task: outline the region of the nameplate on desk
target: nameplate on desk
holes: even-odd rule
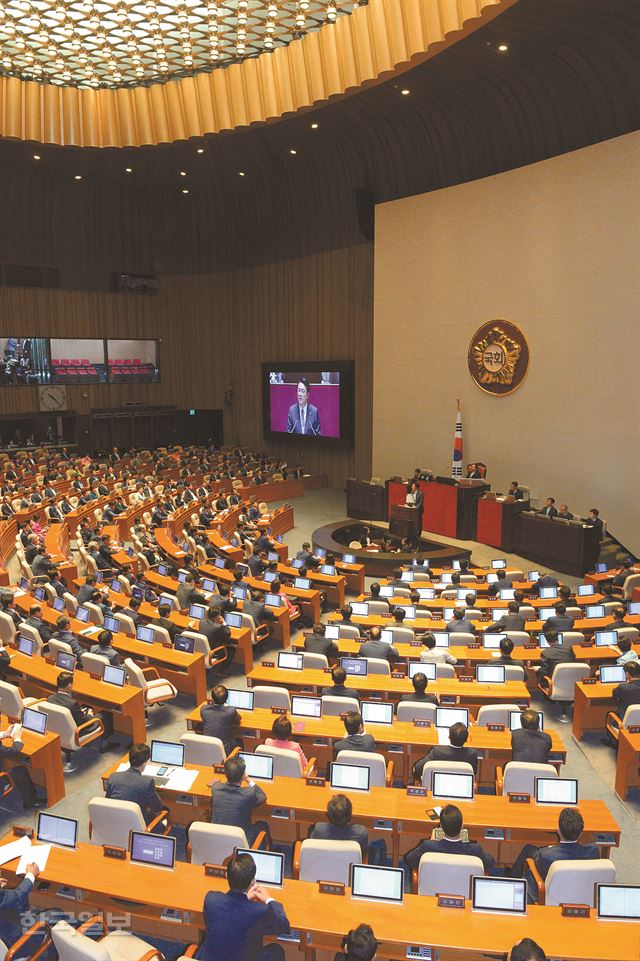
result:
[[[474,619],[478,620],[476,621],[483,622],[490,622],[491,618],[488,616],[481,616]]]
[[[217,774],[224,774],[224,765],[222,764],[216,764],[214,765],[213,766],[213,772]]]
[[[529,804],[531,800],[531,795],[527,793],[513,792],[508,792],[509,803],[518,803]]]
[[[308,776],[305,780],[306,786],[312,786],[325,787],[326,783],[326,779],[320,776]]]
[[[465,907],[466,900],[464,896],[443,894],[437,894],[437,902],[439,907],[464,909]]]
[[[127,854],[127,850],[121,847],[110,845],[103,845],[103,853],[105,857],[120,860],[126,860]]]
[[[530,650],[538,648],[538,644],[534,643],[527,643],[523,645],[524,649]]]
[[[407,787],[406,792],[407,796],[412,797],[426,797],[428,793],[428,789],[423,786],[411,785]]]
[[[406,678],[406,674],[400,671],[395,671],[391,672],[391,678],[398,679],[402,679]]]
[[[564,903],[560,905],[561,909],[561,916],[571,918],[590,918],[590,909],[589,905],[579,904]]]
[[[458,677],[458,681],[462,683],[473,683],[474,679],[474,677],[470,675],[461,675]]]
[[[271,661],[263,661],[260,666],[266,668],[274,668],[275,666],[275,662]]]
[[[636,725],[634,725],[624,729],[630,734],[640,734],[640,726]]]
[[[332,669],[331,667],[324,667],[323,669],[323,673],[331,673]]]
[[[479,649],[483,646],[478,642],[472,642],[474,643],[470,643],[466,646],[470,649]]]
[[[457,704],[457,700],[455,695],[441,695],[440,700],[440,704],[441,706],[445,705],[449,706]]]
[[[414,718],[413,723],[414,727],[421,728],[428,728],[432,726],[432,722],[428,719],[422,718]]]
[[[283,715],[287,713],[287,709],[284,707],[272,706],[270,710],[272,714]]]
[[[409,642],[409,646],[412,647],[422,647],[422,641],[417,640],[413,640]]]
[[[589,677],[591,678],[585,678],[580,682],[584,685],[594,685],[598,683],[598,679],[594,677]]]
[[[594,640],[588,640],[586,639],[582,641],[583,642],[579,646],[587,648],[593,647],[596,645],[595,644]]]
[[[344,896],[346,892],[345,884],[340,882],[318,881],[319,893],[334,895],[340,895]]]
[[[25,836],[33,840],[34,834],[34,830],[30,827],[19,825],[13,825],[12,831],[15,837],[21,837]]]
[[[206,864],[205,862],[204,869],[206,876],[222,878],[226,879],[227,873],[225,866],[220,865]]]
[[[486,725],[488,731],[499,732],[505,732],[505,724],[501,723],[490,723]]]

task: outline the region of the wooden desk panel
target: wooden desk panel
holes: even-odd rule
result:
[[[615,686],[611,684],[605,685],[598,683],[594,685],[585,685],[579,681],[575,686],[572,729],[575,739],[581,740],[585,731],[596,730],[604,731],[607,713],[615,709],[615,702],[612,696],[612,691]]]
[[[621,729],[619,735],[615,785],[615,791],[622,801],[626,801],[629,790],[640,786],[640,734],[631,734],[627,729]]]
[[[26,765],[33,781],[44,789],[46,795],[47,807],[51,807],[65,797],[65,789],[60,738],[57,733],[48,732],[42,735],[24,729],[22,733],[23,745],[19,757],[13,758],[7,755],[3,759],[4,768],[9,771],[17,765]],[[1,716],[0,721],[0,729],[6,730],[10,722],[6,716]]]

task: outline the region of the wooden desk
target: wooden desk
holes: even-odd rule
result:
[[[514,518],[513,531],[512,550],[545,566],[580,578],[586,571],[593,570],[599,554],[599,541],[597,529],[590,526],[554,520],[538,514],[520,513]]]
[[[365,579],[365,569],[363,564],[346,564],[341,561],[336,561],[336,569],[345,577],[347,586],[348,592],[358,595],[364,593]]]
[[[320,894],[317,884],[286,879],[282,890],[271,890],[283,904],[292,927],[302,932],[303,945],[309,939],[303,956],[310,959],[316,949],[337,951],[345,933],[358,921],[371,924],[380,943],[378,957],[383,959],[405,957],[408,944],[437,947],[440,961],[480,961],[489,953],[502,955],[525,935],[544,945],[551,955],[567,961],[637,961],[637,926],[629,924],[588,919],[563,919],[559,907],[529,906],[526,919],[471,912],[470,906],[460,912],[439,908],[435,898],[407,894],[402,906],[359,901],[355,906],[351,898]],[[209,890],[227,891],[226,881],[205,876],[203,867],[179,862],[172,873],[103,857],[102,848],[82,843],[75,852],[54,847],[39,880],[51,884],[49,891],[32,890],[30,907],[41,910],[57,906],[68,908],[70,903],[57,897],[58,885],[71,885],[83,891],[82,901],[75,904],[76,910],[94,912],[105,910],[119,917],[130,913],[133,932],[183,941],[201,941],[204,932],[202,905]],[[189,912],[189,922],[183,925],[161,921],[159,916],[167,903],[167,884],[171,884],[171,907]],[[17,859],[1,867],[3,876],[14,878]],[[297,946],[288,949],[289,958],[299,957]],[[8,834],[3,840],[4,844],[14,839]]]
[[[4,756],[3,761],[5,769],[9,771],[15,766],[22,765],[27,767],[33,781],[45,790],[47,807],[51,807],[65,797],[65,789],[60,738],[57,733],[49,732],[42,735],[24,729],[22,733],[23,746],[18,757]],[[0,721],[0,729],[6,730],[10,722],[6,716],[1,716]]]
[[[478,542],[487,544],[501,550],[510,551],[513,540],[514,517],[523,510],[529,508],[529,501],[501,500],[485,495],[477,500],[477,530],[475,538]]]
[[[640,784],[640,734],[633,734],[622,728],[619,735],[615,785],[615,791],[622,801],[626,801],[628,793],[631,788],[637,788]]]
[[[314,623],[320,620],[320,592],[316,590],[304,590],[293,587],[281,586],[281,592],[287,595],[292,603],[296,604],[303,608]],[[230,583],[234,580],[231,572],[222,570],[211,564],[200,565],[198,569],[204,576]],[[259,590],[267,594],[270,590],[270,583],[266,581],[247,575],[244,579],[253,590]]]
[[[322,591],[326,593],[328,601],[336,607],[341,608],[345,602],[345,592],[346,584],[345,577],[341,575],[327,575],[312,569],[308,569],[306,577],[311,580],[314,589]],[[287,564],[282,563],[278,565],[278,572],[283,574],[289,578],[294,578],[299,576],[299,572],[296,568],[288,566]]]
[[[576,740],[581,740],[585,731],[596,730],[604,731],[607,714],[615,708],[615,702],[612,696],[612,691],[616,684],[603,684],[585,685],[581,682],[577,682],[575,686],[572,731]]]

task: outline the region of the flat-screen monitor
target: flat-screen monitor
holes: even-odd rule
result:
[[[275,440],[281,440],[283,435],[289,434],[295,443],[305,442],[329,442],[349,446],[353,439],[354,407],[354,362],[314,361],[310,362],[275,362],[262,365],[263,424],[265,437]]]
[[[392,645],[394,640],[393,630],[388,628],[382,630],[381,633],[380,640],[387,644]]]
[[[291,562],[291,566],[296,569],[300,569],[304,566],[304,562],[303,560],[298,558],[294,558]]]
[[[445,728],[450,728],[453,724],[462,723],[468,727],[469,715],[468,709],[464,708],[446,708],[436,707],[436,727]]]
[[[518,711],[509,711],[509,727],[511,731],[519,730],[522,726],[521,722],[522,712]],[[538,712],[539,724],[539,730],[544,730],[544,717],[543,712]]]
[[[606,610],[604,605],[587,605],[585,609],[585,613],[587,618],[591,619],[600,618],[604,618],[606,615]]]
[[[265,780],[273,780],[274,774],[274,757],[270,755],[240,752],[239,755],[244,761],[246,766],[246,773],[247,777]]]
[[[224,621],[227,626],[231,628],[242,628],[242,618],[240,613],[234,612],[227,612],[224,616]]]
[[[617,920],[640,920],[640,885],[630,885],[597,883],[597,916],[604,919]]]
[[[453,607],[445,607],[442,612],[442,620],[449,621],[453,620],[455,608]]]
[[[77,845],[78,821],[74,819],[53,815],[40,811],[38,818],[36,837],[39,842],[67,848],[75,849]]]
[[[452,574],[450,573],[444,572],[441,576],[441,583],[444,584],[451,584],[452,582]]]
[[[443,798],[455,798],[465,800],[473,800],[474,792],[474,778],[473,774],[440,772],[434,771],[432,774],[432,793],[434,797]]]
[[[541,648],[547,648],[550,646],[545,634],[541,632],[537,635],[539,644]],[[562,635],[558,633],[558,643],[562,644]]]
[[[110,383],[120,383],[124,384],[139,383],[151,383],[160,381],[159,358],[159,342],[154,339],[119,340],[109,339],[107,345],[108,379]]]
[[[118,633],[121,629],[120,621],[116,618],[108,615],[104,617],[104,628],[114,633]]]
[[[166,565],[160,564],[158,564],[157,569],[157,571],[160,575],[165,576],[169,574],[169,569]]]
[[[195,642],[195,638],[182,635],[177,635],[174,640],[174,646],[176,650],[186,653],[191,654],[194,652]]]
[[[213,579],[207,578],[203,578],[202,583],[201,581],[202,590],[208,593],[212,593],[216,591],[216,583]]]
[[[411,680],[417,674],[423,673],[429,680],[435,680],[437,675],[437,666],[435,662],[428,662],[424,663],[418,662],[410,662],[408,666],[408,675]]]
[[[507,608],[495,607],[491,611],[491,615],[494,621],[494,622],[498,620],[504,616],[507,616],[509,612]]]
[[[418,586],[417,591],[419,596],[421,600],[431,600],[435,599],[436,593],[435,588],[419,588]]]
[[[64,670],[72,673],[75,671],[76,663],[76,659],[74,654],[63,651],[58,651],[56,658],[56,666]]]
[[[311,590],[311,579],[304,577],[296,577],[294,580],[294,587],[300,590]]]
[[[511,588],[504,588],[506,589],[501,589],[498,593],[500,600],[505,600],[509,601],[514,599],[515,589]],[[548,589],[542,588],[540,597],[542,597],[542,590],[546,590]],[[552,594],[548,596],[553,596]]]
[[[275,607],[280,607],[282,604],[282,599],[280,595],[272,593],[267,593],[265,596],[265,602],[266,606]]]
[[[479,664],[476,669],[476,679],[478,683],[487,684],[500,684],[505,683],[505,669],[504,665]]]
[[[321,573],[328,576],[335,576],[336,572],[334,565],[324,564],[326,565],[321,565],[320,570]]]
[[[315,549],[315,556],[319,558],[325,558],[327,554],[327,550],[319,547]]]
[[[337,762],[333,762],[330,766],[330,784],[332,788],[342,790],[351,790],[368,791],[370,787],[370,769],[366,766],[356,765]]]
[[[542,621],[546,621],[551,617],[556,616],[555,608],[540,608],[537,613],[538,615],[538,619]]]
[[[341,657],[340,660],[341,666],[344,668],[348,675],[359,676],[367,676],[368,670],[368,665],[366,659]]]
[[[248,592],[246,588],[234,585],[231,590],[231,593],[234,598],[238,600],[245,600]]]
[[[279,562],[279,555],[277,552],[273,551],[269,551],[267,556],[269,561],[272,561]]]
[[[393,713],[394,707],[392,703],[375,701],[363,701],[361,704],[361,713],[364,722],[377,724],[390,725],[393,723]]]
[[[405,613],[405,620],[415,620],[416,614],[416,609],[415,605],[402,605]]]
[[[541,587],[539,591],[539,595],[540,599],[554,599],[558,597],[558,588],[553,586],[548,587]]]
[[[344,554],[342,559],[344,564],[354,564],[356,563],[356,559],[355,555],[351,554]]]
[[[625,682],[625,673],[622,665],[602,665],[600,669],[600,682],[604,684],[619,684]]]
[[[59,612],[63,612],[65,609],[65,602],[63,598],[59,597],[54,597],[52,604],[53,609]]]
[[[226,558],[222,557],[216,557],[214,562],[214,566],[219,569],[225,569],[226,565]]]
[[[505,559],[494,559],[491,563],[493,570],[506,569],[507,564]]]
[[[527,576],[529,581],[533,583],[539,580],[540,576],[540,572],[537,570],[529,571]]]
[[[99,339],[50,338],[51,370],[51,384],[64,384],[105,383],[107,379],[107,368],[105,352],[105,340]]]
[[[175,864],[176,850],[176,841],[174,837],[142,832],[132,831],[130,835],[130,859],[132,863],[164,868],[173,869]]]
[[[154,643],[155,633],[153,629],[149,627],[142,625],[138,625],[136,632],[136,639],[145,643]]]
[[[435,640],[435,646],[438,648],[448,648],[450,643],[450,637],[449,632],[434,631],[436,632],[432,632]]]
[[[278,652],[278,668],[301,671],[303,668],[303,653]]]
[[[304,717],[319,718],[322,716],[322,701],[320,697],[311,697],[292,694],[291,699],[291,715]]]
[[[355,601],[350,604],[352,610],[352,614],[356,616],[360,616],[367,617],[369,613],[368,603],[364,602],[355,602]]]
[[[126,676],[126,669],[123,667],[106,664],[103,673],[102,680],[115,686],[124,687]]]
[[[401,581],[408,583],[413,583],[414,575],[413,571],[403,571],[401,574]]]
[[[526,914],[527,904],[527,884],[525,880],[474,876],[472,880],[472,906],[474,910],[481,911],[515,914]]]
[[[199,604],[191,604],[189,608],[189,616],[195,619],[200,620],[204,618],[206,614],[207,609],[205,605]]]
[[[598,573],[603,573],[607,571],[609,566],[605,563],[597,563],[595,566],[595,572]]]
[[[45,385],[51,382],[51,370],[48,338],[18,337],[1,337],[0,342],[0,386]]]
[[[589,596],[595,594],[595,588],[593,584],[582,584],[577,586],[577,596]]]
[[[466,601],[467,596],[470,594],[474,597],[474,601],[476,597],[476,591],[468,591],[464,589],[458,589],[456,593],[456,599],[459,601]]]
[[[111,590],[112,590],[117,593],[120,593],[122,588],[121,582],[116,578],[111,581]]]
[[[229,688],[226,704],[240,710],[253,711],[254,703],[254,692],[249,690],[233,689]]]
[[[404,883],[404,871],[401,869],[366,865],[353,863],[351,867],[351,876],[350,880],[352,897],[360,899],[389,902],[399,904],[403,903]]]
[[[76,610],[74,615],[76,619],[84,623],[88,623],[90,616],[90,612],[86,607],[79,606]]]
[[[635,602],[628,603],[627,610],[628,615],[636,615],[640,614],[640,601]]]
[[[501,640],[505,639],[507,635],[504,633],[486,633],[482,636],[483,647],[488,650],[499,650]]]
[[[337,625],[327,624],[325,630],[325,638],[333,640],[339,639],[340,635],[339,626]]]
[[[47,715],[34,709],[25,707],[23,711],[22,724],[23,728],[34,733],[42,734],[46,733],[47,725]]]
[[[268,852],[260,850],[238,848],[235,854],[249,854],[255,862],[256,868],[256,875],[255,879],[258,883],[277,887],[281,887],[283,884],[285,863],[285,854],[278,852]]]
[[[461,569],[461,565],[460,560],[453,560],[452,563],[452,569],[458,571],[462,570]]]
[[[578,780],[571,778],[548,778],[540,777],[535,779],[535,796],[536,802],[541,804],[570,805],[577,805],[578,801]]]
[[[153,739],[151,743],[151,762],[157,764],[178,767],[184,767],[184,745],[180,743],[158,740]]]
[[[17,648],[19,652],[29,657],[33,656],[35,648],[35,641],[32,639],[23,635],[18,635]]]
[[[272,582],[278,578],[278,573],[274,571],[265,571],[262,576],[263,580],[268,583]]]
[[[489,572],[486,576],[486,583],[488,584],[492,584],[497,582],[498,581],[498,577],[496,573],[494,572]]]
[[[389,585],[381,585],[379,593],[379,597],[384,598],[390,598],[394,596],[394,590],[393,586]]]

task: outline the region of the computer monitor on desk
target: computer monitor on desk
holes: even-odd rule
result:
[[[34,733],[42,734],[46,733],[48,716],[44,713],[30,708],[24,708],[22,720],[22,727]]]
[[[77,845],[78,821],[73,819],[53,815],[43,812],[39,812],[36,837],[39,842],[65,848],[75,849]]]
[[[525,880],[494,878],[476,876],[472,877],[472,906],[475,911],[491,912],[526,915],[527,903],[527,884]]]
[[[370,787],[370,767],[357,765],[334,762],[330,766],[330,784],[333,789],[346,790],[368,791]]]
[[[253,711],[254,703],[254,692],[246,690],[228,688],[227,706],[234,707],[238,710]]]
[[[363,701],[361,704],[361,712],[363,720],[366,723],[389,725],[393,724],[393,717],[394,707],[392,703],[375,701]]]
[[[448,728],[457,723],[462,723],[468,727],[469,719],[469,710],[466,708],[446,708],[436,707],[436,727],[441,728]]]
[[[344,668],[348,675],[359,676],[367,676],[368,672],[368,665],[366,659],[362,658],[350,658],[344,657],[340,659],[341,666]]]
[[[421,673],[425,675],[428,680],[435,680],[437,675],[437,667],[436,663],[428,662],[424,663],[420,662],[410,662],[408,666],[409,671],[408,675],[411,680],[417,674]]]
[[[487,684],[501,684],[505,683],[505,667],[502,665],[485,665],[479,664],[476,669],[476,679],[478,683]]]
[[[132,831],[130,837],[130,859],[132,863],[168,869],[173,869],[175,865],[176,841],[175,837]]]
[[[274,887],[283,887],[284,871],[285,854],[278,852],[268,852],[249,849],[238,848],[235,854],[247,854],[251,856],[255,863],[256,867],[256,882]]]
[[[350,887],[353,898],[372,901],[382,901],[386,903],[402,904],[404,892],[404,871],[400,869],[359,864],[353,863],[351,867]]]
[[[434,798],[440,798],[457,799],[471,801],[474,797],[474,778],[473,774],[461,773],[450,773],[434,771],[432,775],[432,793]]]
[[[255,778],[265,780],[273,780],[274,774],[274,759],[271,755],[240,752],[238,756],[244,760],[246,767],[246,774],[248,778]]]
[[[597,917],[603,919],[625,921],[629,920],[636,921],[640,920],[640,885],[631,885],[598,883],[596,886],[597,890]]]
[[[568,805],[575,806],[578,802],[578,780],[570,778],[547,778],[544,777],[535,779],[535,795],[536,803],[541,804],[548,804],[568,806]]]
[[[291,699],[291,715],[303,717],[320,718],[322,715],[322,701],[320,697],[315,697],[303,696],[292,694]]]

